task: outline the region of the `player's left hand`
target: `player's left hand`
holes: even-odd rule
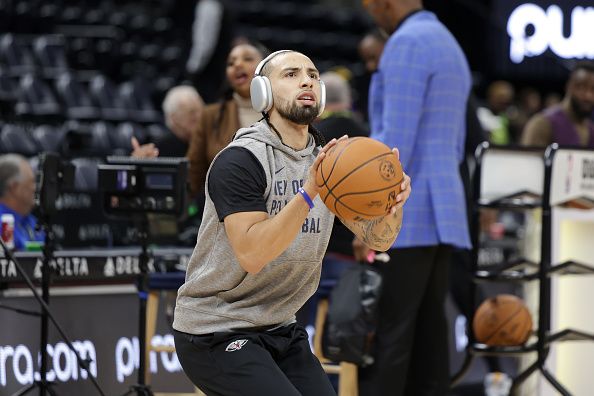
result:
[[[408,199],[411,193],[411,179],[403,170],[403,180],[401,184],[401,191],[396,197],[396,206],[395,204],[391,211],[393,214],[397,210],[403,207],[403,206]],[[392,150],[399,160],[399,152],[397,148],[393,148]]]
[[[145,144],[141,146],[136,137],[131,137],[131,145],[133,150],[130,155],[136,158],[153,158],[158,157],[159,153],[158,149],[157,149],[153,143]]]

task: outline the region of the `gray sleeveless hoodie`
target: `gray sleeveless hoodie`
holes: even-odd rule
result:
[[[178,291],[173,327],[179,331],[192,334],[202,334],[290,323],[295,320],[295,313],[317,289],[321,271],[321,263],[330,237],[334,216],[317,196],[314,205],[296,238],[284,253],[268,264],[258,274],[249,274],[240,266],[229,243],[223,222],[219,222],[214,205],[209,195],[207,181],[205,209],[195,248],[188,265],[185,283]],[[284,144],[265,122],[259,122],[249,127],[238,130],[234,140],[226,147],[244,147],[251,151],[261,163],[266,175],[267,186],[264,195],[269,216],[274,216],[292,199],[298,194],[297,190],[305,181],[309,168],[319,151],[311,134],[307,147],[297,152]]]

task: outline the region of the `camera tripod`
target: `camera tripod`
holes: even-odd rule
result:
[[[138,382],[130,387],[130,389],[121,396],[133,395],[144,396],[154,396],[149,384],[146,384],[146,343],[152,340],[146,340],[146,310],[148,294],[148,278],[149,274],[148,263],[149,259],[148,246],[148,221],[145,214],[140,220],[139,235],[141,246],[141,251],[139,257],[139,266],[140,272],[138,275],[136,284],[138,292],[139,300],[138,332],[139,350]]]
[[[43,249],[42,274],[41,283],[42,292],[41,297],[35,286],[18,261],[0,238],[0,244],[7,259],[13,262],[19,274],[23,279],[33,294],[42,309],[40,313],[22,310],[16,311],[41,317],[40,333],[40,377],[31,384],[16,392],[13,396],[22,396],[38,388],[40,396],[46,396],[47,393],[51,396],[58,396],[52,387],[54,385],[46,379],[47,366],[48,327],[50,320],[63,340],[74,354],[79,365],[89,374],[88,376],[100,395],[105,396],[97,381],[89,370],[89,360],[82,358],[54,317],[49,308],[49,285],[51,274],[50,262],[52,261],[54,249],[54,235],[47,218],[41,223],[45,234],[45,241]]]

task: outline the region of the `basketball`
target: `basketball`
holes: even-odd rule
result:
[[[481,343],[491,346],[516,346],[525,343],[529,336],[532,330],[532,319],[529,311],[521,299],[513,295],[501,294],[486,300],[480,305],[475,314],[473,321],[473,328],[476,340]]]
[[[317,170],[316,183],[320,189],[319,194],[324,203],[335,215],[344,220],[365,219],[373,219],[387,214],[396,203],[396,196],[401,190],[400,185],[403,180],[403,172],[400,162],[390,148],[381,142],[365,137],[355,137],[340,141],[328,151]]]

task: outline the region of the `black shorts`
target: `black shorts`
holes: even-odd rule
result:
[[[250,331],[224,332],[204,335],[193,335],[174,331],[175,345],[178,358],[186,374],[193,383],[209,396],[252,396],[278,395],[289,396],[307,395],[314,396],[335,396],[336,394],[318,360],[311,351],[306,331],[296,323],[273,330],[256,332]]]

